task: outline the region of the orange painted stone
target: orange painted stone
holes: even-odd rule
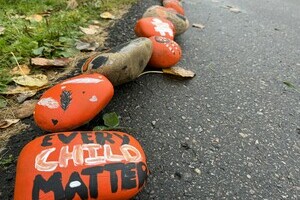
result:
[[[34,119],[37,125],[44,130],[54,132],[71,130],[80,126],[88,122],[93,118],[108,104],[112,97],[114,92],[113,86],[107,78],[100,74],[95,73],[93,74],[88,74],[80,75],[64,81],[52,87],[43,94],[36,105],[34,112]]]
[[[163,6],[167,8],[172,8],[178,12],[179,14],[184,15],[185,15],[185,14],[184,10],[180,1],[176,0],[164,0],[163,2]]]
[[[136,35],[139,37],[148,37],[148,38],[152,36],[162,36],[168,38],[172,40],[174,39],[174,28],[173,24],[169,20],[161,18],[155,17],[147,17],[141,19],[137,22],[134,30]]]
[[[14,194],[14,200],[24,200],[30,199],[34,200],[41,199],[61,200],[66,199],[79,200],[83,199],[124,200],[129,199],[136,195],[144,186],[148,173],[145,154],[141,146],[137,140],[128,134],[114,131],[82,132],[65,132],[50,134],[36,138],[25,146],[19,155],[16,172],[16,178]]]
[[[152,41],[153,45],[153,52],[149,62],[148,65],[153,67],[156,68],[167,68],[172,66],[179,62],[180,58],[181,58],[182,52],[180,46],[175,42],[174,41],[164,37],[158,36],[154,36],[149,38]]]

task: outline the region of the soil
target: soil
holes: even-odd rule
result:
[[[6,144],[4,148],[0,149],[0,180],[1,184],[0,191],[0,199],[4,200],[8,200],[13,199],[13,195],[15,179],[17,158],[21,151],[24,146],[32,140],[39,136],[47,134],[42,130],[35,124],[32,116],[23,120],[21,125],[17,125],[13,130],[17,132],[11,136]],[[128,12],[111,27],[107,29],[108,35],[104,45],[104,49],[109,49],[136,38],[134,31],[134,26],[136,22],[142,15],[147,8],[155,4],[159,4],[161,2],[157,0],[140,0],[130,8]],[[100,113],[100,114],[87,124],[77,129],[77,130],[86,131],[91,130],[97,125],[102,124],[102,113],[111,112],[105,109]],[[75,75],[79,73],[79,70],[75,70],[60,79],[62,80]],[[122,86],[118,86],[120,87],[115,88],[115,94],[122,91]],[[4,164],[4,160],[12,160]],[[39,98],[41,93],[34,98]],[[113,109],[111,105],[109,110]],[[122,99],[118,99],[121,103]],[[118,104],[116,101],[114,105]],[[3,131],[1,135],[5,132]]]

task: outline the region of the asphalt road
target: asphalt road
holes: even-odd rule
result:
[[[203,30],[191,27],[188,31],[176,39],[183,49],[183,58],[179,66],[195,71],[197,76],[190,80],[179,80],[172,77],[160,75],[147,75],[132,83],[118,88],[115,98],[108,108],[121,114],[122,125],[132,127],[134,136],[140,140],[145,149],[152,174],[145,189],[140,194],[138,199],[300,199],[300,193],[300,59],[300,2],[296,0],[251,0],[220,1],[204,0],[185,0],[183,6],[191,24],[198,22],[206,26]],[[237,7],[242,11],[238,13],[231,12],[227,6]],[[298,88],[298,92],[284,83],[289,83]],[[151,1],[157,5],[160,1]]]
[[[185,0],[183,4],[188,18],[191,24],[205,24],[204,30],[192,27],[182,35],[176,38],[183,51],[183,57],[179,66],[192,70],[197,74],[195,78],[188,80],[157,74],[148,74],[130,83],[117,87],[112,102],[105,108],[105,112],[117,112],[121,117],[121,126],[131,128],[129,132],[140,141],[146,152],[151,173],[145,188],[135,199],[293,199],[300,199],[300,54],[300,1],[296,0],[229,0]],[[160,0],[142,0],[112,28],[107,44],[111,47],[134,38],[133,28],[136,21],[147,7],[154,4],[160,4]],[[38,134],[38,128],[33,126],[22,135],[14,136],[8,145],[12,149],[18,149],[15,154],[28,142]],[[1,179],[2,185],[1,193],[3,199],[11,199],[14,177],[13,167],[6,173],[6,179]],[[95,119],[79,130],[89,130],[100,121]],[[230,11],[228,6],[237,7],[242,12],[238,13]]]

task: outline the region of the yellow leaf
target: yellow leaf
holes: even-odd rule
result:
[[[69,0],[67,3],[67,9],[71,9],[72,10],[78,7],[78,4],[76,0]]]
[[[30,72],[30,68],[26,65],[20,65],[18,68],[18,66],[13,68],[10,72],[12,75],[28,75]]]
[[[7,128],[13,124],[14,124],[20,121],[20,119],[4,119],[0,121],[0,128],[2,129]]]
[[[0,94],[12,95],[15,94],[25,94],[32,93],[36,92],[35,93],[40,90],[47,88],[49,86],[37,87],[31,88],[29,87],[17,86],[15,87],[7,87],[6,91],[1,91]]]
[[[31,21],[32,22],[40,22],[44,19],[43,18],[41,15],[35,14],[30,16],[29,16],[24,19]]]
[[[82,32],[88,35],[92,35],[96,34],[100,32],[100,27],[95,25],[89,25],[89,26],[88,28],[80,27],[79,27]]]
[[[104,12],[100,14],[100,17],[104,19],[115,19],[115,16],[108,12]]]
[[[38,75],[25,75],[11,78],[16,83],[20,85],[32,87],[41,87],[47,85],[48,81],[48,79],[46,75],[40,74],[36,74]]]
[[[195,73],[189,70],[187,70],[183,68],[176,66],[174,67],[162,69],[163,73],[168,74],[175,75],[180,77],[184,77],[191,78],[195,76]]]

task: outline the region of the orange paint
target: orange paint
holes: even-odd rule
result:
[[[184,15],[185,15],[184,9],[183,8],[181,4],[178,0],[164,0],[163,2],[163,6],[166,8],[171,8],[177,11],[179,14]]]
[[[108,79],[102,75],[94,73],[96,74],[88,74],[80,75],[64,81],[52,87],[43,94],[36,105],[34,113],[34,119],[37,125],[44,130],[53,132],[71,130],[84,124],[91,120],[94,117],[108,104],[112,97],[114,92],[114,88]]]
[[[181,58],[182,52],[180,46],[175,42],[167,38],[162,37],[158,36],[155,36],[148,38],[152,40],[153,45],[153,52],[149,62],[148,65],[155,68],[167,68],[172,66],[179,62],[180,58]]]
[[[139,20],[138,21],[136,24],[135,29],[134,29],[137,36],[142,37],[161,36],[168,38],[172,40],[174,39],[174,35],[175,35],[174,31],[174,27],[172,23],[169,20],[161,18],[153,17],[146,17],[148,18],[143,18]]]
[[[51,134],[36,138],[24,147],[18,159],[14,197],[15,200],[32,199],[71,199],[75,200],[84,199],[124,200],[129,199],[136,195],[144,186],[148,173],[145,154],[141,146],[137,140],[128,134],[121,132],[111,131],[95,132],[91,131],[83,132],[64,132]]]

